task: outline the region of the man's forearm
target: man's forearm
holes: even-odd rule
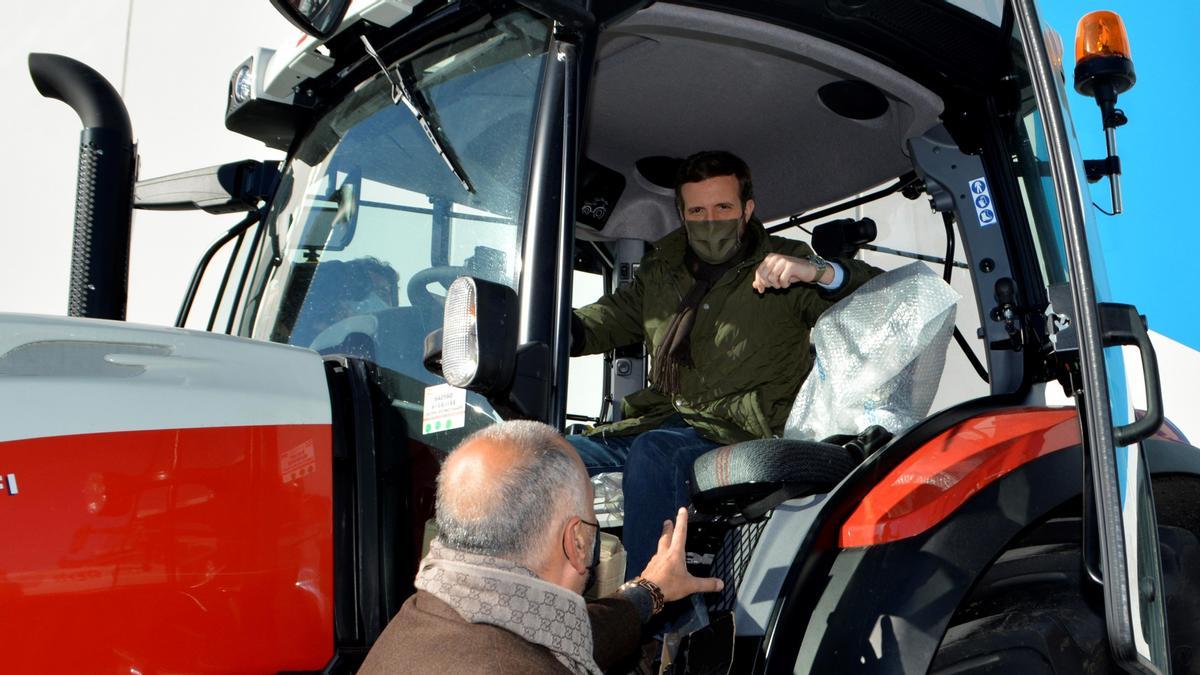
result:
[[[569,356],[574,357],[584,355],[585,343],[585,328],[581,319],[572,311],[570,319],[570,333]]]
[[[602,670],[606,670],[635,654],[640,645],[642,623],[637,609],[631,600],[621,595],[616,595],[587,603],[587,608],[593,632],[593,656]]]
[[[630,585],[626,585],[621,587],[614,596],[627,600],[631,602],[637,611],[639,620],[643,624],[647,623],[653,615],[653,611],[654,601],[649,591],[639,586]]]

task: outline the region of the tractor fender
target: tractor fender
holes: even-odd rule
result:
[[[790,569],[754,663],[755,672],[852,672],[893,673],[926,672],[955,612],[993,562],[1024,531],[1082,494],[1082,451],[1077,442],[1029,461],[989,483],[929,529],[917,535],[872,546],[843,547],[838,534],[863,496],[906,456],[936,437],[934,431],[971,418],[971,408],[965,408],[901,441],[902,447],[891,446],[860,468],[825,502]],[[1200,476],[1200,449],[1160,436],[1142,442],[1152,475],[1182,474]]]

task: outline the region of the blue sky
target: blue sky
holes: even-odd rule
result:
[[[1184,185],[1196,172],[1189,159],[1200,157],[1200,140],[1195,123],[1200,114],[1200,74],[1196,73],[1195,30],[1200,24],[1200,3],[1195,0],[1113,0],[1103,3],[1092,0],[1040,0],[1044,19],[1063,36],[1068,82],[1073,68],[1074,38],[1077,21],[1090,10],[1107,9],[1121,14],[1128,32],[1138,83],[1117,102],[1130,119],[1128,124],[1118,129],[1117,144],[1123,167],[1124,214],[1112,217],[1097,213],[1100,235],[1114,301],[1135,304],[1147,317],[1150,328],[1194,349],[1200,349],[1200,317],[1197,313],[1196,281],[1200,279],[1200,218],[1196,218],[1191,197],[1200,196],[1200,187]],[[1071,91],[1070,103],[1078,137],[1086,159],[1103,158],[1105,147],[1099,112],[1093,100]],[[1092,185],[1094,202],[1110,211],[1111,201],[1107,181]]]

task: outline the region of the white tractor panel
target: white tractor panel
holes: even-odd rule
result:
[[[274,425],[329,424],[332,417],[322,359],[312,351],[288,346],[190,330],[149,326],[102,320],[11,314],[0,315],[0,442],[51,436],[164,429]]]

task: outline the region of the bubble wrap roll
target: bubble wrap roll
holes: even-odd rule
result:
[[[917,262],[877,276],[824,312],[812,330],[811,340],[816,352],[813,369],[802,385],[785,426],[785,437],[817,441],[835,434],[856,434],[872,425],[880,425],[897,435],[927,415],[941,379],[947,347],[953,331],[958,294],[924,263]]]

